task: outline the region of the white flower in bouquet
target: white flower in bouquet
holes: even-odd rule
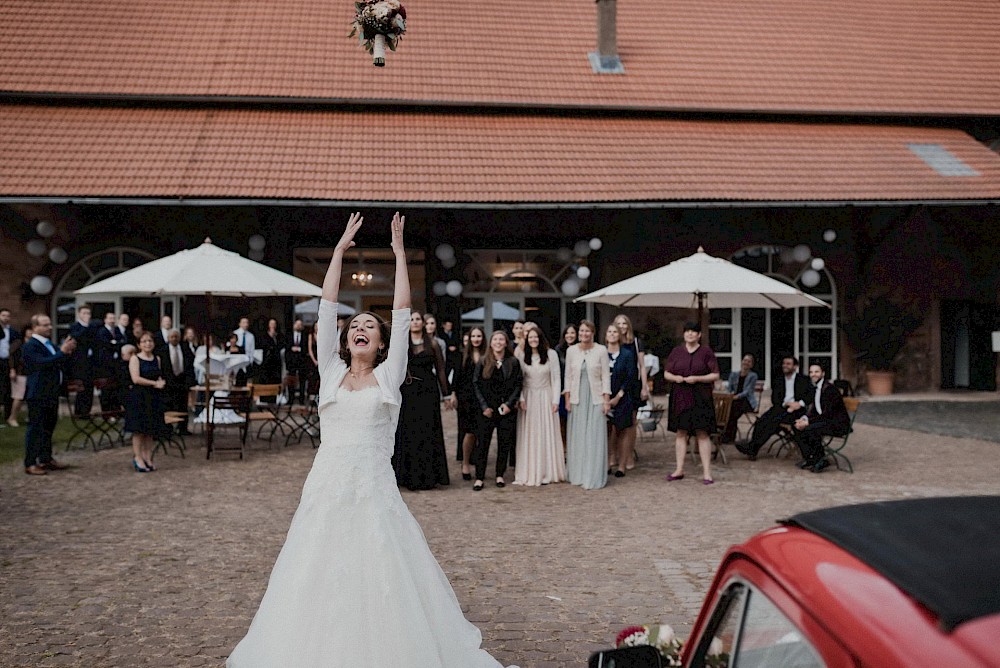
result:
[[[398,0],[360,0],[355,3],[356,13],[350,36],[358,35],[360,42],[373,56],[373,64],[380,67],[385,65],[385,49],[387,45],[393,52],[406,29],[406,10]]]
[[[723,643],[721,639],[717,637],[714,637],[708,648],[707,653],[710,656],[717,656],[721,655],[724,649]]]

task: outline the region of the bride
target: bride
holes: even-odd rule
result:
[[[429,549],[423,533],[400,496],[390,462],[401,401],[400,386],[406,374],[411,297],[403,239],[404,218],[395,213],[391,225],[391,245],[395,258],[395,291],[391,325],[370,311],[356,315],[342,332],[337,331],[337,301],[344,252],[351,247],[363,221],[359,212],[351,215],[344,234],[336,246],[323,284],[318,347],[321,386],[318,400],[322,442],[303,487],[301,499],[257,613],[247,634],[228,658],[227,667],[322,668],[499,668],[500,664],[481,648],[481,632],[465,619],[448,580]]]

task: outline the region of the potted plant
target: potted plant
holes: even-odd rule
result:
[[[856,302],[854,313],[843,319],[841,327],[858,360],[864,366],[867,390],[873,395],[887,395],[893,392],[895,373],[894,363],[905,344],[908,336],[916,330],[923,322],[922,310],[915,300],[908,301],[903,299],[891,297],[887,291],[865,294]]]

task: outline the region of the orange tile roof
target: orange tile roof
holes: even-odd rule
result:
[[[508,115],[413,112],[289,111],[0,105],[0,196],[23,197],[263,198],[445,203],[568,203],[662,201],[819,201],[1000,199],[1000,157],[959,130],[902,127]],[[939,175],[907,147],[911,143],[940,145],[980,175],[947,177]]]
[[[586,55],[595,48],[596,8],[590,0],[513,0],[461,3],[438,0],[407,0],[408,32],[384,69],[372,68],[369,57],[347,35],[355,3],[306,0],[183,0],[81,2],[77,0],[9,0],[0,5],[0,91],[143,95],[296,97],[362,101],[389,99],[445,104],[634,107],[665,109],[995,115],[1000,111],[1000,4],[995,0],[840,0],[836,2],[803,2],[795,0],[623,0],[618,4],[619,48],[626,71],[625,75],[594,75]]]

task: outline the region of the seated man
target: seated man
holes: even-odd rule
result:
[[[771,381],[773,406],[756,421],[751,438],[747,443],[736,443],[735,447],[752,460],[756,459],[758,452],[769,439],[777,433],[783,424],[791,425],[805,413],[813,394],[811,383],[807,377],[798,372],[798,362],[793,355],[783,355],[781,365],[781,373],[774,373]]]
[[[825,379],[825,371],[820,365],[814,364],[809,367],[809,376],[815,385],[814,399],[807,412],[794,423],[796,442],[804,459],[797,465],[803,469],[809,469],[817,474],[829,466],[829,462],[824,456],[823,436],[845,436],[850,430],[850,418],[839,390],[830,382]]]

